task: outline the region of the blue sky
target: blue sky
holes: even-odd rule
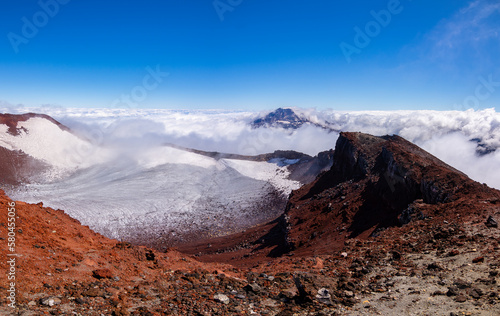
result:
[[[432,109],[443,110],[500,107],[500,2],[480,0],[403,0],[339,1],[211,0],[120,1],[46,0],[37,1],[18,0],[3,2],[0,12],[2,39],[0,43],[0,100],[8,103],[35,106],[51,104],[67,107],[121,107],[202,109],[207,108],[258,110],[282,106],[313,107],[320,109],[360,110]]]

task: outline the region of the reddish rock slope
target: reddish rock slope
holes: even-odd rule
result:
[[[0,231],[2,247],[0,265],[3,271],[10,271],[11,253],[17,254],[15,264],[16,310],[7,307],[10,287],[7,273],[0,276],[0,289],[5,293],[0,300],[0,314],[39,315],[43,314],[120,315],[361,315],[429,314],[434,315],[500,315],[498,283],[500,276],[500,231],[496,222],[500,217],[500,192],[472,180],[400,137],[377,137],[356,133],[342,133],[337,142],[333,167],[312,183],[292,193],[284,215],[273,222],[253,228],[239,234],[181,247],[180,251],[168,249],[162,252],[108,239],[84,227],[61,211],[15,201],[15,215],[8,213],[12,201],[0,191]],[[15,250],[8,250],[8,225],[15,218]]]
[[[412,221],[424,220],[428,223],[446,220],[460,223],[471,220],[480,220],[495,212],[500,195],[499,191],[474,181],[459,171],[453,168],[411,143],[398,136],[376,137],[360,133],[341,133],[335,148],[334,163],[329,171],[319,176],[317,180],[292,193],[284,214],[273,223],[252,229],[240,235],[227,238],[228,242],[244,240],[248,246],[242,251],[271,257],[275,257],[294,250],[294,254],[309,255],[323,253],[329,253],[341,250],[346,240],[356,237],[363,239],[383,234],[386,229],[401,226]],[[225,253],[222,249],[205,250],[200,243],[201,256],[206,255],[214,259],[214,252]],[[188,250],[195,254],[195,250],[189,244]]]

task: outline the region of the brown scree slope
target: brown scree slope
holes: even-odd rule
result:
[[[263,315],[374,315],[378,314],[495,315],[500,314],[500,302],[497,283],[500,265],[499,231],[494,219],[500,215],[500,192],[474,181],[398,136],[376,137],[359,133],[342,133],[337,141],[332,169],[292,194],[284,214],[274,221],[237,234],[208,241],[160,251],[111,240],[93,232],[61,211],[16,201],[16,253],[20,254],[16,263],[17,310],[13,311],[5,307],[8,302],[4,294],[0,299],[0,313],[28,315],[53,314],[110,315],[245,315],[255,313]],[[0,191],[0,242],[6,243],[8,197]],[[1,248],[0,263],[2,270],[8,270],[6,246]],[[6,274],[0,275],[0,290],[7,292]]]

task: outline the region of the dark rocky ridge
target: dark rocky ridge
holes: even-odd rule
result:
[[[306,184],[311,182],[322,172],[329,170],[333,163],[333,150],[324,151],[319,153],[313,157],[306,154],[290,150],[278,150],[271,153],[262,154],[253,156],[215,152],[210,152],[178,146],[179,145],[168,144],[168,146],[188,151],[216,159],[230,159],[265,162],[276,162],[278,165],[287,166],[290,172],[290,179]],[[292,164],[287,161],[293,160]]]
[[[311,231],[331,242],[343,243],[344,237],[339,238],[339,231],[345,231],[345,235],[349,238],[360,236],[365,238],[391,227],[395,227],[408,222],[410,214],[418,214],[422,220],[426,216],[419,208],[430,209],[462,199],[477,199],[478,195],[498,197],[500,192],[470,179],[466,175],[436,158],[415,145],[398,136],[376,137],[360,133],[342,133],[337,141],[332,168],[310,185],[293,192],[285,213],[280,220],[282,231],[287,231],[279,247],[288,251],[302,248],[308,251],[316,247],[323,247],[322,243],[314,241],[315,237],[311,238]]]
[[[466,175],[441,161],[415,145],[398,136],[377,137],[361,133],[342,133],[337,141],[334,153],[334,163],[330,170],[322,174],[313,182],[292,193],[284,214],[273,222],[246,232],[237,237],[230,235],[224,247],[228,248],[240,238],[248,241],[253,239],[253,246],[248,247],[250,253],[276,257],[292,251],[296,254],[309,255],[316,253],[328,253],[342,249],[345,241],[356,237],[365,239],[382,234],[387,230],[409,222],[439,217],[445,219],[449,217],[463,221],[473,216],[482,217],[487,211],[479,201],[500,199],[500,192],[470,179]],[[205,253],[214,261],[213,250],[223,254],[223,249],[213,249]],[[188,247],[190,252],[204,247],[202,243]],[[233,253],[235,260],[239,257]]]

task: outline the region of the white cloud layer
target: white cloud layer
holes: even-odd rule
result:
[[[500,150],[481,156],[476,153],[477,142],[471,140],[476,139],[486,146],[495,149],[500,147],[500,114],[493,109],[475,111],[471,110],[463,111],[406,111],[384,112],[330,112],[316,113],[315,116],[330,122],[330,126],[343,131],[358,131],[372,134],[378,136],[389,134],[399,135],[423,148],[447,163],[465,173],[474,180],[485,183],[500,190]]]
[[[49,206],[63,209],[83,223],[111,238],[136,238],[129,233],[139,227],[148,227],[152,236],[173,236],[185,232],[186,227],[210,234],[224,234],[231,231],[219,231],[223,225],[235,231],[272,218],[281,211],[277,205],[284,200],[273,200],[275,189],[286,194],[300,185],[286,178],[288,171],[272,163],[224,159],[218,160],[163,145],[167,143],[204,150],[251,155],[289,149],[314,155],[321,151],[333,148],[338,137],[337,131],[357,131],[378,135],[397,134],[413,142],[478,181],[500,189],[500,150],[480,157],[476,152],[478,141],[491,148],[500,148],[500,114],[494,110],[441,112],[433,111],[357,112],[319,111],[311,109],[293,109],[299,114],[314,123],[293,131],[276,128],[264,128],[252,129],[250,123],[257,117],[267,113],[215,111],[130,110],[45,108],[41,109],[16,108],[2,109],[10,113],[42,112],[50,115],[76,132],[80,137],[56,129],[39,119],[31,119],[21,124],[28,129],[26,133],[15,137],[6,132],[6,126],[0,124],[0,145],[22,150],[67,172],[57,173],[46,183],[32,184],[8,194],[13,198],[30,202],[42,201]]]
[[[226,111],[189,111],[134,109],[130,110],[108,109],[72,109],[48,107],[40,109],[29,109],[36,112],[43,112],[52,116],[91,140],[95,145],[115,149],[115,155],[122,157],[132,157],[142,150],[146,150],[159,144],[169,143],[202,150],[251,155],[270,152],[277,150],[294,150],[312,155],[324,150],[334,148],[338,134],[312,125],[305,126],[294,132],[281,129],[251,128],[248,123],[263,113]],[[500,188],[500,151],[481,156],[476,153],[477,143],[470,140],[478,139],[486,146],[493,148],[500,148],[500,114],[493,109],[458,111],[371,111],[355,112],[319,111],[312,109],[293,109],[316,124],[324,125],[339,131],[358,131],[378,135],[397,134],[422,147],[446,162],[467,174],[475,180]],[[27,112],[25,108],[11,107],[3,111],[18,112]]]

